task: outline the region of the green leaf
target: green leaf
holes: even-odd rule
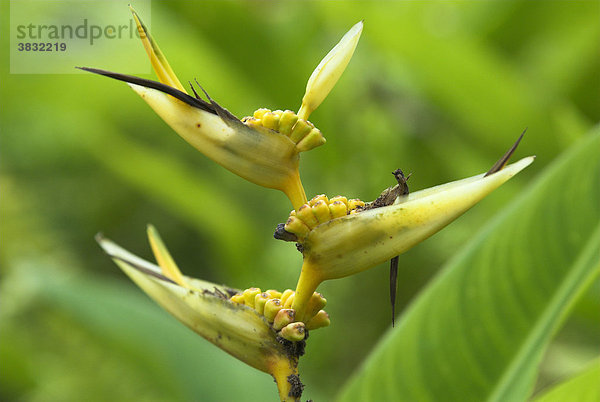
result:
[[[598,273],[600,269],[600,131],[597,127],[594,132],[567,151],[545,170],[527,192],[508,207],[460,253],[448,264],[407,310],[396,328],[383,339],[360,370],[343,390],[340,400],[410,400],[513,401],[526,399],[531,391],[544,349],[574,303]]]
[[[582,402],[594,402],[600,400],[600,388],[599,384],[600,374],[600,359],[597,359],[586,368],[582,370],[574,376],[558,384],[542,395],[534,400],[534,402],[560,402],[570,400]]]

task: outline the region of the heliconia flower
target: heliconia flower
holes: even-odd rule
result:
[[[362,30],[362,23],[356,24],[329,53],[317,68],[310,78],[299,114],[289,111],[258,109],[253,116],[240,120],[213,100],[203,91],[207,100],[202,99],[192,86],[193,96],[187,94],[163,54],[135,11],[132,9],[141,39],[160,82],[148,80],[98,69],[80,67],[84,70],[124,81],[150,105],[160,117],[182,137],[206,156],[232,172],[258,185],[283,191],[296,209],[306,202],[306,197],[299,175],[299,154],[325,143],[325,139],[319,130],[307,120],[309,115],[324,99],[341,75],[353,53]]]
[[[191,329],[226,352],[253,367],[273,376],[278,386],[281,400],[297,400],[301,393],[301,384],[298,378],[297,367],[299,354],[293,342],[283,342],[266,318],[254,309],[230,300],[238,291],[225,286],[219,285],[182,275],[155,229],[149,225],[148,236],[159,267],[134,255],[99,235],[97,240],[103,249],[114,261],[142,290],[162,307]],[[288,323],[281,328],[285,339],[291,339],[296,342],[304,340],[304,323],[285,329]],[[327,321],[318,315],[314,321]],[[311,329],[319,327],[311,323]]]
[[[324,280],[340,278],[355,274],[373,267],[404,252],[437,232],[461,215],[495,189],[533,162],[534,157],[527,157],[505,167],[507,156],[501,158],[502,164],[494,166],[492,174],[487,173],[422,190],[397,198],[393,205],[353,213],[348,206],[347,214],[335,218],[333,205],[340,200],[328,203],[322,199],[314,201],[292,213],[285,227],[289,227],[296,236],[303,254],[303,264],[292,308],[296,310],[296,320],[303,320],[309,299],[319,284]],[[318,216],[320,209],[325,217],[324,221],[307,223],[302,218],[302,214]],[[515,149],[514,145],[509,154]]]

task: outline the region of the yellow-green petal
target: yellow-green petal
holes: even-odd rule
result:
[[[350,60],[358,43],[363,27],[363,22],[361,21],[356,24],[344,35],[340,41],[323,59],[313,72],[308,81],[305,94],[303,98],[301,107],[298,114],[301,119],[307,120],[309,116],[322,102],[329,93],[342,74]]]
[[[140,38],[150,60],[152,66],[160,81],[165,84],[176,88],[181,91],[185,91],[179,80],[170,66],[166,58],[150,34],[139,16],[131,6],[129,6],[134,18]]]
[[[170,253],[164,244],[158,232],[153,225],[148,225],[147,230],[147,234],[154,256],[164,275],[182,287],[188,287],[177,265],[173,259]]]

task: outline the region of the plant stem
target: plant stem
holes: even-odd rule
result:
[[[297,368],[298,362],[296,358],[289,360],[286,357],[278,360],[272,365],[272,375],[274,378],[278,388],[280,400],[283,402],[295,402],[300,401],[303,385],[300,383]]]
[[[308,302],[316,289],[322,280],[319,274],[315,272],[310,263],[306,258],[303,263],[302,270],[297,285],[293,302],[292,307],[296,312],[296,321],[303,321]]]
[[[307,199],[298,171],[296,170],[295,174],[286,182],[285,186],[281,190],[285,193],[292,203],[294,209],[297,210],[304,204],[307,203]]]

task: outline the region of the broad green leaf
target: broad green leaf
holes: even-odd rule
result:
[[[558,384],[542,395],[534,400],[534,402],[561,402],[571,400],[581,402],[595,402],[600,400],[600,359],[597,359],[583,370],[572,377]]]
[[[600,131],[597,127],[592,133],[566,152],[547,168],[522,196],[509,206],[459,254],[448,264],[407,310],[395,329],[389,332],[343,391],[340,399],[344,401],[415,400],[506,401],[525,400],[532,389],[538,365],[544,349],[574,303],[600,271]]]

